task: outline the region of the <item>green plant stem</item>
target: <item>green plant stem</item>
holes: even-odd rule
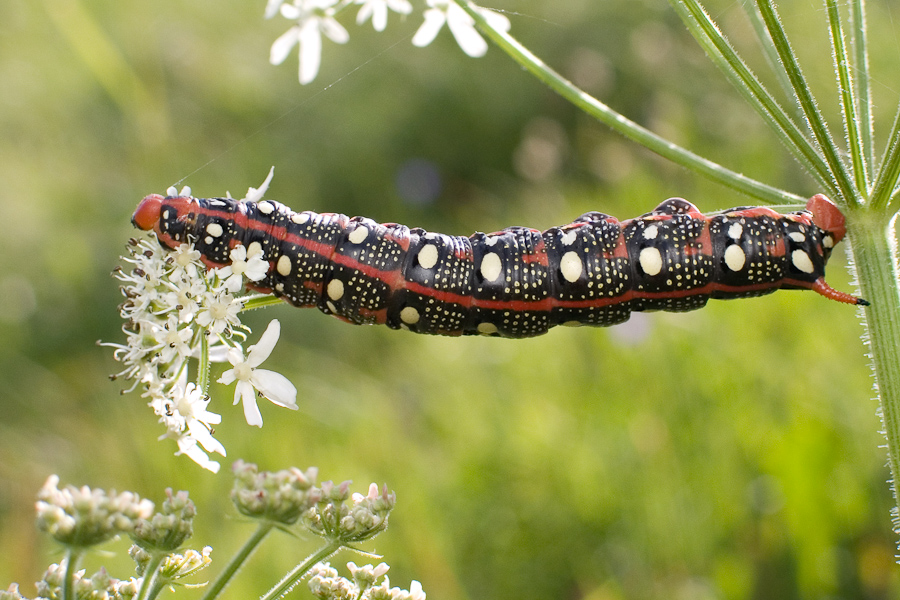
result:
[[[707,55],[725,75],[738,91],[757,112],[792,153],[819,183],[826,188],[832,187],[833,183],[827,164],[803,133],[735,51],[722,32],[697,0],[669,0],[670,4]]]
[[[156,585],[158,570],[166,554],[159,552],[154,552],[147,564],[143,576],[143,580],[139,591],[135,600],[149,600],[152,596],[152,592]]]
[[[274,527],[274,523],[267,522],[261,522],[253,534],[232,558],[216,579],[206,590],[201,600],[211,600],[219,595],[230,582],[246,561],[258,547],[263,540]]]
[[[850,205],[859,205],[859,199],[844,165],[841,160],[836,147],[797,61],[771,0],[757,0],[757,4],[770,34],[783,66],[791,82],[795,95],[799,102],[811,130],[824,156],[843,202]]]
[[[75,596],[74,583],[74,576],[78,569],[81,559],[85,551],[79,548],[68,547],[66,551],[66,569],[63,582],[63,600],[74,600]]]
[[[285,300],[268,294],[261,294],[257,295],[251,296],[245,300],[244,304],[240,312],[244,312],[268,306],[283,304]]]
[[[851,45],[854,58],[855,81],[857,86],[857,97],[859,101],[859,117],[861,124],[860,130],[866,157],[870,169],[875,169],[873,140],[874,124],[872,112],[871,89],[869,83],[869,65],[867,32],[864,0],[854,0],[850,2],[851,10]]]
[[[493,28],[479,11],[477,5],[468,0],[458,0],[458,4],[474,19],[481,30],[500,48],[524,68],[553,90],[576,106],[614,130],[665,158],[701,174],[730,188],[767,203],[801,202],[804,198],[762,183],[725,168],[663,138],[632,121],[577,87],[552,69],[507,33]]]
[[[293,569],[277,584],[259,600],[274,600],[281,597],[290,591],[303,577],[307,573],[319,562],[327,558],[342,548],[343,544],[338,540],[332,540],[319,550],[308,557]]]
[[[884,158],[876,177],[871,196],[872,210],[882,209],[890,204],[890,212],[896,212],[898,207],[891,200],[900,177],[900,109],[898,109],[888,140],[887,148],[884,154]]]
[[[851,241],[855,266],[863,297],[870,301],[871,305],[865,308],[865,321],[886,439],[895,505],[895,531],[900,503],[897,486],[900,481],[900,346],[900,293],[897,288],[900,281],[897,265],[897,242],[894,226],[894,219],[887,219],[883,214],[873,215],[872,211],[859,209],[847,212],[848,230]]]
[[[208,395],[210,367],[209,346],[208,336],[206,334],[208,330],[200,332],[200,352],[198,370],[198,385],[204,396]]]
[[[844,34],[837,2],[833,0],[827,0],[827,7],[835,68],[841,100],[841,105],[846,137],[850,155],[853,175],[857,192],[867,197],[869,189],[869,170],[865,158],[866,154],[859,124],[858,103],[854,81],[850,71],[850,61],[844,38]]]

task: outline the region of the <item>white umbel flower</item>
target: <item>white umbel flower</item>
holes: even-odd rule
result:
[[[474,19],[452,0],[426,0],[430,8],[423,13],[425,20],[412,39],[412,43],[418,47],[425,47],[434,40],[442,27],[446,23],[461,49],[468,55],[472,57],[482,57],[487,51],[488,45],[476,30]],[[479,8],[478,10],[488,21],[491,26],[499,30],[506,31],[510,30],[510,22],[506,17],[490,10]]]
[[[332,8],[337,0],[295,0],[294,4],[280,4],[280,11],[283,16],[298,23],[273,42],[270,53],[270,62],[274,65],[282,64],[296,44],[300,46],[299,81],[304,85],[313,81],[318,73],[321,61],[322,34],[338,44],[345,44],[349,39],[349,34],[345,28],[334,19]]]
[[[234,405],[242,401],[246,420],[249,425],[261,427],[263,422],[256,400],[256,391],[277,405],[296,410],[296,401],[297,391],[287,378],[276,372],[257,368],[271,353],[280,335],[280,323],[276,320],[272,320],[256,345],[250,346],[246,359],[239,348],[229,349],[228,358],[233,367],[223,373],[218,382],[227,385],[237,381],[234,397]]]

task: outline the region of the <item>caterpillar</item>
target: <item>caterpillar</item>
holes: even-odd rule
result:
[[[519,338],[541,335],[554,325],[613,325],[627,320],[632,311],[689,311],[703,307],[709,298],[726,299],[760,296],[781,289],[810,289],[830,299],[854,305],[868,305],[867,301],[833,289],[825,282],[824,269],[834,247],[845,235],[845,219],[836,206],[822,194],[811,197],[804,210],[783,214],[766,207],[736,207],[708,217],[685,199],[670,198],[645,215],[623,221],[599,212],[588,212],[569,224],[541,231],[516,225],[491,234],[476,233],[468,237],[431,233],[419,228],[332,213],[295,212],[275,201],[245,202],[224,198],[165,197],[153,194],[144,198],[131,218],[135,227],[153,231],[166,248],[191,241],[210,269],[230,264],[229,250],[240,243],[250,250],[257,244],[270,266],[265,278],[249,285],[253,289],[274,295],[297,307],[314,307],[353,324],[384,324],[421,333],[448,335],[477,334]]]

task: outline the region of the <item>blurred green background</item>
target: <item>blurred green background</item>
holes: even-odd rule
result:
[[[458,235],[519,224],[546,229],[594,209],[625,218],[644,213],[669,196],[685,196],[707,211],[753,203],[631,145],[560,100],[493,47],[482,60],[465,57],[446,30],[425,50],[409,42],[422,17],[391,18],[384,34],[342,18],[352,37],[345,47],[325,41],[322,70],[316,82],[303,88],[296,81],[296,53],[281,67],[268,66],[268,47],[289,25],[284,19],[262,20],[264,1],[4,0],[0,5],[0,225],[4,237],[0,293],[0,587],[17,580],[26,596],[59,549],[33,529],[33,495],[51,472],[67,483],[132,490],[160,502],[165,486],[189,490],[199,507],[194,547],[211,544],[216,572],[253,529],[229,507],[230,462],[241,457],[266,469],[318,465],[322,479],[387,482],[399,500],[388,531],[367,546],[389,561],[394,586],[418,579],[432,599],[889,598],[900,592],[885,458],[860,323],[853,310],[810,293],[784,292],[756,300],[713,303],[698,313],[641,315],[610,329],[561,329],[532,340],[446,339],[344,324],[311,311],[277,307],[247,317],[257,337],[271,317],[282,320],[282,341],[269,362],[298,385],[300,411],[290,412],[265,403],[263,429],[249,429],[226,389],[216,386],[212,408],[225,418],[216,433],[230,451],[218,476],[204,471],[156,438],[162,431],[138,394],[119,396],[121,385],[106,380],[119,366],[95,340],[121,341],[118,285],[109,275],[133,230],[128,218],[141,197],[181,181],[199,196],[242,194],[276,166],[269,196],[297,209],[359,214]],[[497,0],[522,42],[578,84],[639,122],[735,170],[807,196],[817,191],[702,55],[664,0]],[[827,117],[838,122],[824,14],[817,2],[785,0],[779,7]],[[882,133],[898,99],[897,5],[870,1],[873,87]],[[276,534],[256,556],[224,597],[254,598],[313,549],[313,541]],[[767,69],[738,3],[721,0],[709,8],[758,72]],[[87,563],[126,579],[132,572],[122,542]],[[843,252],[836,252],[828,274],[834,288],[852,290]],[[365,560],[345,553],[332,562]]]

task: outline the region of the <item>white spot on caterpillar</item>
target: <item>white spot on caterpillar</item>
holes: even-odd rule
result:
[[[823,241],[822,243],[824,247],[829,249],[834,247],[834,240],[832,236],[830,234],[824,236]]]
[[[724,260],[727,267],[732,271],[736,272],[741,270],[744,266],[746,258],[744,250],[738,244],[734,244],[727,247],[724,253]]]
[[[335,305],[330,301],[327,301],[326,304],[327,307],[331,313],[337,313],[337,309]]]
[[[275,285],[275,290],[279,292],[283,292],[284,288],[284,284],[283,283],[279,283]]]
[[[332,279],[328,284],[326,289],[328,297],[333,300],[337,301],[343,296],[344,292],[344,285],[342,281],[338,279]]]
[[[212,244],[214,240],[214,238],[210,236],[206,236],[208,237],[205,237],[204,242],[207,244]]]
[[[363,242],[368,236],[368,229],[364,226],[359,226],[349,234],[348,239],[351,243],[355,244],[359,244]]]
[[[300,225],[304,224],[310,220],[310,214],[306,212],[301,213],[296,213],[292,214],[291,219],[295,224],[300,224]]]
[[[648,239],[648,240],[657,238],[658,232],[658,225],[651,225],[645,228],[642,235],[644,239]]]
[[[662,258],[659,250],[654,247],[648,247],[643,249],[642,249],[639,255],[639,264],[646,275],[654,276],[660,273],[662,269]]]
[[[797,243],[801,243],[805,241],[805,235],[799,232],[792,232],[788,234],[788,236],[791,240]]]
[[[743,226],[739,223],[733,223],[729,228],[727,232],[728,237],[733,238],[731,239],[737,240],[741,237],[743,230]]]
[[[561,324],[566,327],[580,327],[584,324],[578,321],[567,321]]]
[[[170,218],[170,212],[167,208],[167,210],[163,211],[162,217],[167,220],[168,219]]]
[[[804,250],[793,250],[791,257],[793,265],[802,272],[807,273],[813,273],[815,269],[813,264],[808,254]]]
[[[258,254],[259,254],[262,259],[262,245],[258,242],[252,242],[247,249],[247,258],[250,258]]]
[[[498,328],[493,323],[487,322],[482,322],[475,328],[480,334],[487,335],[498,333]]]
[[[563,245],[571,245],[577,240],[577,235],[574,230],[568,230],[570,231],[565,231],[562,235],[560,239]]]
[[[583,265],[581,260],[575,251],[569,251],[563,255],[560,261],[560,269],[563,276],[568,282],[575,282],[580,278],[583,271]]]
[[[286,255],[282,255],[278,260],[276,266],[277,272],[283,276],[287,276],[290,274],[292,266],[290,257]]]
[[[260,213],[268,215],[274,212],[275,206],[271,202],[267,201],[262,201],[257,204],[257,207]]]
[[[420,317],[418,310],[410,306],[406,306],[401,310],[400,315],[400,320],[408,325],[412,325],[417,323],[419,321]]]
[[[500,240],[500,236],[488,236],[485,240],[485,245],[489,247],[491,247],[497,244]]]
[[[431,244],[427,244],[421,248],[418,254],[417,259],[421,267],[425,269],[431,269],[436,265],[438,258],[438,252],[437,247]]]
[[[211,223],[207,225],[206,230],[209,235],[215,238],[220,237],[224,232],[224,231],[221,225],[217,223]]]
[[[499,255],[495,253],[489,253],[483,257],[481,265],[481,275],[488,281],[496,281],[502,275],[502,263]]]

